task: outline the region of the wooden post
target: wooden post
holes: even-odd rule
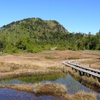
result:
[[[66,69],[64,65],[63,66],[63,72],[66,73]]]
[[[98,78],[98,82],[100,82],[100,78]]]
[[[84,76],[84,72],[79,71],[79,75],[81,76]]]

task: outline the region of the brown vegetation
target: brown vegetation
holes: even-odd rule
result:
[[[24,85],[17,84],[11,85],[0,85],[1,88],[5,88],[3,87],[7,88],[16,89],[16,90],[25,91],[37,94],[43,94],[56,95],[61,95],[66,93],[67,92],[67,88],[63,85],[59,84],[52,84],[46,83],[48,84],[43,84],[37,83],[39,84],[31,85],[22,84]]]
[[[92,93],[87,93],[80,91],[79,92],[73,95],[68,95],[70,94],[65,95],[66,100],[96,100],[96,96]]]
[[[67,90],[67,89],[64,85],[58,84],[48,84],[50,83],[44,84],[39,84],[41,83],[33,85],[28,85],[24,84],[22,85],[18,84],[10,85],[0,85],[0,88],[7,88],[14,89],[18,90],[23,91],[34,93],[37,95],[40,95],[38,94],[43,95],[47,95],[45,94],[50,95],[61,96],[65,98],[65,100],[96,100],[96,96],[92,93],[87,93],[80,91],[75,94],[66,94]]]
[[[38,75],[58,73],[62,73],[62,68],[63,70],[61,63],[64,60],[76,59],[87,58],[99,58],[95,55],[89,55],[82,52],[72,51],[60,51],[56,50],[52,51],[44,51],[40,53],[32,54],[16,54],[0,56],[0,79],[11,78],[22,76]],[[66,92],[67,90],[64,86],[57,84],[54,85],[50,84],[37,84],[33,86],[31,85],[24,85],[26,84],[21,85],[15,84],[17,85],[0,85],[1,88],[5,87],[8,88],[15,89],[23,91],[32,92],[38,94],[38,93],[49,94],[55,94],[59,95],[57,93],[61,94]],[[68,100],[96,100],[94,94],[88,93],[78,92],[78,93],[74,95],[66,94],[67,95],[63,94],[63,96]],[[100,59],[95,59],[96,63],[95,64],[94,60],[81,63],[78,64],[82,64],[86,65],[85,63],[89,63],[87,65],[89,64],[92,63],[92,66],[94,69],[93,64],[96,66],[98,65],[96,64],[100,65]],[[85,77],[82,77],[84,81],[91,79],[87,82],[93,83],[91,82],[90,82],[92,79],[94,83],[95,80],[90,78],[88,79],[84,76]],[[72,72],[73,75],[79,77],[78,73],[75,72],[75,73]]]
[[[83,66],[92,68],[100,70],[100,58],[95,58],[97,59],[91,59],[79,62],[77,63]]]
[[[6,55],[0,56],[0,79],[4,79],[10,77],[15,77],[31,75],[49,74],[56,73],[62,73],[61,61],[62,62],[64,60],[74,59],[87,58],[93,58],[97,57],[93,55],[88,55],[81,52],[73,51],[68,51],[70,50],[64,51],[55,50],[53,51],[44,51],[40,53],[32,54],[18,54]]]
[[[76,78],[76,80],[78,80],[83,84],[91,88],[96,89],[96,91],[100,92],[100,88],[99,90],[100,86],[100,83],[96,77],[95,78],[91,76],[90,77],[85,75],[84,76],[80,76],[78,71],[76,72],[77,71],[70,69],[72,68],[67,68],[67,69],[74,78]],[[88,84],[89,84],[89,85],[88,86]]]

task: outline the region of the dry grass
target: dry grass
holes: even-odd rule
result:
[[[38,84],[34,85],[34,87],[33,91],[36,93],[39,93],[42,94],[40,93],[45,94],[60,94],[60,95],[67,92],[67,88],[63,85],[59,84],[52,84],[48,83],[46,84]]]
[[[90,77],[84,76],[82,76],[83,83],[84,82],[90,84],[99,88],[100,88],[100,83],[97,78]],[[99,89],[99,91],[100,91],[100,90]]]
[[[96,96],[92,93],[87,93],[80,91],[75,94],[66,94],[67,90],[67,89],[64,85],[58,84],[52,84],[48,83],[46,84],[42,84],[38,83],[40,84],[31,85],[27,85],[25,84],[21,85],[17,84],[11,85],[0,85],[0,88],[7,88],[14,89],[18,90],[23,91],[34,93],[38,95],[39,94],[46,95],[46,94],[50,95],[61,96],[65,98],[67,100],[96,100]]]
[[[99,90],[100,86],[100,83],[97,78],[95,78],[91,76],[89,77],[85,75],[84,76],[80,76],[78,71],[76,72],[77,71],[70,69],[72,68],[68,68],[69,71],[72,76],[81,81],[81,83],[85,84],[86,85],[89,87],[93,88],[93,89],[97,89],[96,88],[98,89],[96,90],[100,92],[100,88]],[[89,84],[90,85],[88,85],[88,84]],[[93,87],[91,87],[91,86],[92,86]]]
[[[89,67],[100,70],[100,59],[89,59],[91,60],[87,60],[79,62],[77,63],[79,64],[86,67]]]
[[[72,59],[89,58],[93,58],[97,57],[93,55],[88,55],[81,52],[73,51],[68,51],[70,50],[65,51],[61,51],[55,50],[53,51],[44,51],[40,53],[32,54],[18,54],[6,55],[0,56],[0,79],[3,79],[9,76],[10,77],[15,77],[19,76],[32,75],[30,74],[34,75],[52,73],[61,73],[62,71],[61,63],[63,60]]]
[[[39,84],[32,85],[28,85],[24,84],[20,85],[21,84],[7,85],[0,85],[1,88],[5,88],[3,87],[7,88],[16,89],[17,90],[31,92],[37,94],[43,94],[56,95],[61,95],[66,93],[67,92],[67,88],[63,85],[59,84],[54,84],[46,83],[48,84],[43,84],[37,83]]]
[[[70,94],[65,95],[66,100],[96,100],[96,96],[92,93],[87,93],[80,91],[78,92],[74,95],[68,95]]]
[[[61,61],[62,62],[64,60],[75,59],[92,58],[97,58],[97,56],[95,55],[90,55],[80,52],[75,51],[71,51],[67,50],[68,51],[61,51],[56,50],[52,51],[44,51],[40,53],[32,54],[18,54],[6,55],[0,56],[0,79],[11,78],[20,77],[18,76],[38,75],[49,74],[58,73],[62,73]],[[58,84],[55,85],[49,84],[42,85],[44,84],[37,84],[33,86],[31,85],[24,85],[26,84],[21,85],[15,84],[17,85],[7,85],[3,86],[1,85],[0,87],[4,87],[24,91],[36,93],[40,93],[47,94],[51,93],[55,94],[60,93],[66,93],[64,92],[68,90],[63,86]],[[95,96],[96,95],[87,93],[79,92],[77,94],[73,95],[66,94],[66,97],[64,94],[64,97],[68,100],[96,100]],[[76,73],[77,75],[75,76],[79,76],[78,73]],[[70,68],[69,72],[71,70]],[[91,80],[95,81],[92,79],[91,79]],[[100,59],[99,60],[100,62]],[[97,65],[97,62],[96,63]]]

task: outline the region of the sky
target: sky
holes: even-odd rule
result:
[[[2,27],[2,26],[10,23],[14,21],[21,20],[25,18],[40,18],[44,20],[55,20],[59,22],[62,25],[70,32],[78,32],[87,33],[92,32],[90,33],[94,34],[100,30],[100,0],[0,0],[0,27]]]

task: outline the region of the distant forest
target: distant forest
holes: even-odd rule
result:
[[[52,48],[56,47],[57,50],[100,50],[100,31],[95,34],[95,35],[91,33],[90,32],[86,34],[87,33],[71,33],[66,30],[63,26],[56,21],[52,20],[49,21],[43,20],[39,18],[27,18],[29,19],[24,19],[19,21],[13,22],[0,28],[0,52],[9,53],[20,53],[24,52],[33,53],[39,52],[45,50],[49,50]]]

